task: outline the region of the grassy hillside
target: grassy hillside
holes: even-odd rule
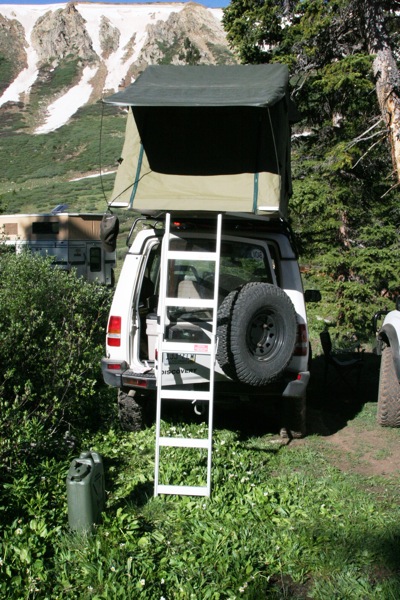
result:
[[[107,107],[99,103],[80,110],[68,124],[49,134],[33,135],[21,128],[21,113],[9,114],[0,139],[0,160],[2,167],[0,174],[0,201],[3,212],[44,212],[61,203],[67,203],[70,211],[103,211],[113,186],[114,175],[109,175],[73,180],[88,175],[99,175],[103,171],[115,170],[123,145],[126,115],[113,107]]]

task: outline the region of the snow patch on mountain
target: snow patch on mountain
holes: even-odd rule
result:
[[[0,97],[0,107],[7,102],[11,101],[18,102],[23,94],[27,94],[34,83],[38,75],[38,70],[37,66],[38,60],[38,56],[30,41],[32,31],[37,20],[41,16],[49,10],[56,10],[60,5],[31,6],[29,5],[0,5],[0,13],[11,20],[16,19],[22,24],[25,32],[25,40],[28,66],[20,72],[16,78]]]
[[[105,59],[107,70],[107,76],[104,89],[110,91],[117,91],[130,66],[137,58],[145,42],[147,36],[146,29],[148,24],[154,21],[167,19],[171,13],[181,11],[185,4],[156,5],[152,4],[124,5],[78,4],[77,8],[86,21],[86,28],[92,40],[95,52],[101,57],[102,51],[99,35],[102,17],[106,17],[110,22],[120,33],[120,40],[118,49]],[[134,54],[125,59],[126,52],[133,35],[135,37]]]
[[[103,71],[102,88],[104,94],[108,95],[116,91],[128,82],[132,81],[132,64],[139,59],[143,48],[148,40],[147,27],[158,22],[166,22],[173,13],[178,13],[190,5],[184,3],[122,4],[74,3],[72,9],[77,11],[85,21],[85,29],[91,40],[92,48],[98,59],[97,64],[82,64],[82,75],[80,81],[61,96],[49,104],[45,110],[44,120],[33,133],[40,134],[48,133],[64,125],[77,110],[88,102],[94,90],[95,75],[99,81],[99,73]],[[39,74],[40,60],[32,42],[32,34],[39,19],[70,7],[67,3],[42,5],[18,5],[4,4],[0,5],[0,14],[10,20],[14,19],[20,22],[25,32],[26,68],[22,69],[0,97],[0,107],[9,102],[29,102],[29,93],[32,86],[37,80]],[[222,9],[206,9],[219,21],[222,17]],[[104,33],[104,29],[110,36],[109,47],[105,48]],[[37,38],[39,29],[34,34]],[[53,60],[49,55],[48,60]]]
[[[47,118],[44,124],[38,127],[34,132],[36,134],[48,133],[57,129],[63,124],[65,124],[81,106],[88,102],[94,87],[90,83],[91,79],[95,76],[97,69],[88,66],[84,68],[83,75],[79,83],[71,89],[47,108]]]

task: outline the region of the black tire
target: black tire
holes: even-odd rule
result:
[[[230,343],[233,306],[239,292],[239,288],[229,293],[222,302],[218,310],[217,329],[218,342],[217,355],[216,355],[218,363],[225,374],[232,379],[236,379],[233,357],[230,350]]]
[[[380,372],[378,397],[377,416],[377,420],[380,425],[386,427],[400,427],[400,385],[397,378],[394,366],[392,351],[391,347],[384,347],[382,354]]]
[[[121,428],[125,431],[140,431],[143,427],[144,422],[143,415],[144,411],[142,402],[143,398],[138,395],[133,389],[128,392],[120,389],[118,391],[118,415]]]
[[[297,328],[296,312],[290,299],[282,289],[271,284],[256,282],[250,282],[237,291],[230,293],[220,307],[219,346],[217,358],[221,367],[229,376],[243,383],[255,386],[263,386],[277,379],[286,368],[293,354],[296,340]]]

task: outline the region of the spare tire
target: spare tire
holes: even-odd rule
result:
[[[216,358],[218,363],[225,374],[232,379],[236,379],[236,375],[234,367],[234,363],[232,355],[230,351],[230,342],[233,306],[237,298],[240,289],[238,288],[227,295],[222,302],[218,310],[217,323],[217,332],[218,342]]]
[[[227,296],[219,308],[218,335],[219,339],[217,357],[218,362],[226,374],[233,379],[254,386],[263,386],[277,379],[286,368],[292,357],[296,341],[297,327],[296,311],[288,295],[280,288],[274,285],[260,282],[250,282]]]

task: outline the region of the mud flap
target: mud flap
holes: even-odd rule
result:
[[[283,393],[283,403],[282,426],[280,430],[280,436],[285,439],[298,439],[306,436],[306,391],[310,376],[310,372],[302,372],[296,380],[290,382]]]

